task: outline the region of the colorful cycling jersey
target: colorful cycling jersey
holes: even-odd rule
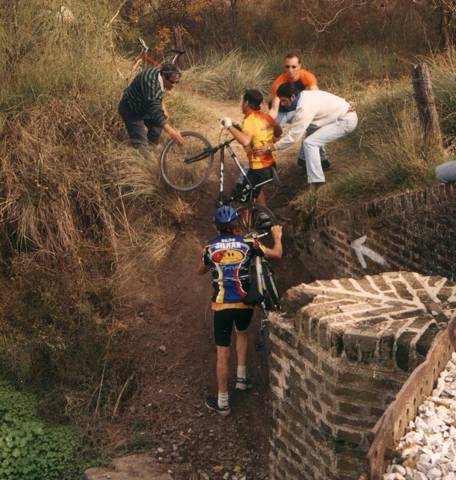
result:
[[[242,303],[247,294],[247,290],[249,285],[249,275],[250,265],[254,255],[264,256],[264,248],[258,241],[248,239],[228,233],[222,234],[208,243],[204,248],[203,259],[204,264],[210,267],[212,272],[214,293],[212,299],[213,304],[212,309],[217,310],[229,308],[251,308]]]
[[[242,131],[251,135],[251,141],[245,148],[246,153],[249,160],[249,169],[260,169],[269,167],[274,164],[275,158],[275,154],[273,153],[254,154],[254,149],[259,148],[270,147],[273,145],[274,137],[274,128],[276,124],[275,120],[269,115],[260,111],[253,111],[246,116],[242,125]]]

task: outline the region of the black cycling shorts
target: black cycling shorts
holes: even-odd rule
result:
[[[233,327],[233,323],[235,324],[236,328],[239,332],[245,331],[248,327],[251,321],[253,314],[253,309],[236,309],[233,308],[216,311],[214,311],[214,330],[215,342],[217,346],[230,346],[231,335]]]
[[[273,166],[260,169],[248,169],[247,176],[253,186],[265,182],[273,177]],[[240,203],[246,203],[249,198],[249,194],[244,194],[240,199]],[[253,195],[256,199],[261,191],[262,187],[258,187],[260,188],[255,189]],[[242,186],[243,189],[247,184],[247,180],[244,179]]]

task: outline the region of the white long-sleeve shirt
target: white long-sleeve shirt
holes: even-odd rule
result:
[[[301,140],[310,124],[320,127],[334,122],[340,117],[346,114],[350,107],[350,104],[342,98],[328,92],[317,90],[305,90],[300,93],[300,97],[297,104],[296,112],[289,130],[281,139],[274,144],[275,150],[282,150],[288,148],[297,141]]]

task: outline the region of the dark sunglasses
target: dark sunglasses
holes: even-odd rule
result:
[[[169,79],[165,77],[166,81],[171,84],[174,85],[174,84],[178,84],[180,80],[179,79],[173,80]]]
[[[294,69],[298,68],[298,66],[292,65],[285,65],[285,68],[288,69]]]

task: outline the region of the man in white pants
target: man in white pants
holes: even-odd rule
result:
[[[288,132],[269,149],[274,150],[283,150],[302,140],[302,148],[304,152],[308,183],[318,186],[326,182],[321,163],[320,148],[354,131],[358,122],[358,117],[353,107],[342,98],[325,91],[317,90],[306,90],[299,92],[293,83],[285,83],[280,86],[277,92],[281,104],[286,107],[297,99],[296,112]],[[305,133],[309,126],[317,127],[316,131],[305,137]]]

